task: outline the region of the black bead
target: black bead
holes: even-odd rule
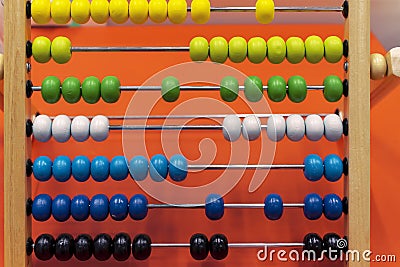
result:
[[[28,1],[26,3],[26,18],[29,19],[31,18],[31,3],[32,2]]]
[[[53,257],[55,250],[55,242],[54,237],[48,234],[42,234],[36,239],[34,248],[34,252],[36,256],[39,260],[45,261],[49,260]]]
[[[343,43],[343,56],[347,58],[348,56],[349,48],[349,44],[348,40],[344,40]]]
[[[148,258],[150,256],[151,252],[151,240],[149,236],[145,234],[138,234],[140,235],[136,235],[133,241],[132,248],[132,253],[134,258],[138,260],[144,260]]]
[[[26,137],[31,137],[33,133],[33,123],[29,118],[26,122]]]
[[[343,87],[343,95],[346,97],[348,97],[349,89],[349,83],[347,79],[344,79],[342,83]]]
[[[26,176],[29,177],[32,175],[33,171],[33,163],[31,159],[29,157],[26,162]]]
[[[89,235],[85,234],[80,234],[82,235],[77,236],[75,240],[75,249],[74,254],[77,259],[81,261],[85,261],[90,259],[92,255],[93,251],[93,241],[91,237]]]
[[[343,164],[343,173],[346,177],[348,175],[348,171],[349,165],[348,167],[349,163],[347,157],[345,157],[342,162]]]
[[[29,216],[32,214],[32,208],[33,202],[31,198],[28,198],[26,202],[26,215]]]
[[[32,254],[33,250],[34,241],[33,240],[31,237],[29,237],[26,242],[26,252],[29,257]]]
[[[334,233],[327,233],[323,238],[323,245],[326,257],[331,260],[334,261],[338,260],[343,252],[347,250],[347,241],[343,239],[338,235]]]
[[[73,237],[69,234],[60,234],[57,238],[55,242],[55,257],[60,261],[68,261],[73,256],[74,252],[74,241]]]
[[[32,96],[33,92],[33,84],[31,80],[27,80],[26,83],[26,97],[29,98]]]
[[[32,43],[31,41],[27,41],[26,44],[26,57],[28,58],[32,57]]]
[[[104,261],[108,260],[111,256],[113,252],[112,241],[112,239],[110,235],[103,233],[98,235],[94,238],[94,247],[93,254],[96,259],[100,261]]]
[[[303,251],[312,251],[315,253],[311,253],[305,255],[308,256],[308,260],[314,260],[314,261],[320,258],[323,248],[323,243],[322,239],[318,234],[314,233],[310,233],[305,236],[303,241],[304,245],[303,247]]]
[[[198,260],[203,260],[208,256],[209,250],[209,243],[207,238],[204,234],[198,233],[191,236],[190,241],[190,253],[193,259]]]
[[[348,213],[348,199],[347,197],[343,197],[342,202],[343,213],[347,215]]]
[[[118,261],[125,261],[129,258],[131,251],[131,239],[129,235],[125,233],[119,233],[114,237],[113,242],[113,246],[114,250],[113,254],[114,258]]]
[[[349,9],[349,4],[347,0],[345,1],[344,2],[342,6],[343,7],[342,14],[344,18],[347,18],[348,17]]]
[[[228,241],[225,235],[221,234],[214,234],[210,239],[210,254],[213,258],[217,260],[221,260],[227,257],[228,253]]]
[[[349,123],[347,118],[346,117],[343,121],[343,132],[344,136],[348,136],[349,127]]]

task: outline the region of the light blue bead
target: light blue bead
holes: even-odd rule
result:
[[[147,177],[149,169],[149,163],[147,159],[145,157],[141,156],[135,156],[135,157],[131,159],[129,166],[130,173],[133,179],[137,181],[142,181]]]
[[[63,222],[68,220],[70,216],[70,212],[71,202],[70,198],[66,195],[64,194],[60,194],[53,199],[52,204],[52,213],[53,217],[56,221]]]
[[[73,218],[77,221],[82,221],[86,220],[89,216],[89,206],[90,202],[87,196],[83,195],[76,195],[71,201],[71,214]]]
[[[109,176],[110,165],[108,160],[106,157],[102,156],[98,156],[94,158],[91,163],[91,175],[94,180],[98,182],[102,182],[107,180]]]
[[[32,215],[35,220],[40,221],[46,221],[50,218],[52,210],[52,200],[50,196],[46,194],[40,194],[33,199],[32,210]]]
[[[110,175],[113,180],[117,181],[121,181],[126,179],[128,175],[129,172],[127,163],[127,159],[123,156],[117,156],[113,158],[110,163]]]
[[[218,220],[222,218],[224,214],[224,201],[221,195],[217,194],[211,194],[207,196],[205,206],[205,212],[208,219],[213,220]]]
[[[52,168],[54,178],[58,181],[61,182],[65,182],[69,180],[70,179],[72,170],[71,171],[72,166],[71,161],[68,156],[59,156],[54,159],[54,160]]]
[[[324,172],[325,177],[328,181],[333,182],[338,181],[341,177],[343,173],[343,164],[342,160],[339,156],[332,154],[325,157],[324,164],[325,169]]]
[[[342,202],[339,196],[335,194],[329,194],[324,197],[323,203],[324,205],[324,214],[327,219],[332,220],[336,220],[340,218],[342,214],[343,210],[343,207]]]
[[[136,194],[130,199],[129,204],[129,214],[132,219],[137,220],[141,220],[145,218],[147,216],[148,212],[148,201],[146,197],[144,195],[140,194]]]
[[[156,182],[161,182],[165,180],[168,174],[168,162],[167,158],[164,155],[158,154],[152,157],[150,161],[149,171],[151,179]]]
[[[117,195],[112,196],[110,200],[109,207],[110,215],[113,219],[117,221],[121,221],[125,219],[127,217],[128,213],[128,200],[125,195],[119,194],[115,194]]]
[[[313,154],[309,154],[304,160],[304,174],[306,178],[310,181],[317,181],[321,179],[324,173],[324,167],[322,158],[317,155]]]
[[[90,214],[92,219],[96,221],[103,221],[108,217],[109,211],[109,201],[107,196],[103,194],[98,194],[94,196],[93,196],[90,202]]]
[[[90,166],[91,164],[89,158],[85,156],[78,156],[76,157],[75,157],[72,163],[72,174],[75,179],[80,182],[83,182],[88,180],[90,176],[90,172],[91,170]]]
[[[304,200],[304,210],[303,210],[305,217],[309,219],[310,220],[315,220],[321,217],[323,212],[323,200],[318,194],[312,193],[306,196]]]
[[[34,177],[39,181],[43,181],[41,182],[47,181],[51,178],[52,172],[52,162],[50,158],[46,156],[40,156],[34,161],[33,166],[33,171]]]
[[[169,166],[169,174],[172,180],[175,181],[179,182],[185,180],[187,176],[188,167],[188,163],[185,157],[179,154],[175,154],[177,155],[173,155],[170,159]]]
[[[267,218],[271,220],[276,220],[280,219],[283,213],[283,202],[281,197],[277,194],[270,194],[265,198],[264,205],[264,213]]]

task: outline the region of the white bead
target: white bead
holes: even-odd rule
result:
[[[236,115],[231,114],[233,115],[228,115],[223,121],[223,134],[225,139],[232,142],[238,140],[241,134],[241,122],[240,118]]]
[[[246,117],[245,117],[242,123],[242,131],[243,137],[247,140],[252,141],[256,139],[260,136],[261,132],[261,123],[259,119],[259,118],[254,115],[250,115]]]
[[[294,141],[299,141],[304,137],[305,133],[305,126],[303,118],[299,115],[298,114],[294,114],[289,116],[286,121],[286,133],[289,140]]]
[[[281,140],[284,138],[286,130],[286,125],[284,117],[280,115],[273,115],[268,119],[267,128],[267,132],[268,138],[272,141],[276,142]]]
[[[92,120],[90,124],[90,133],[93,140],[100,142],[106,140],[109,134],[109,122],[108,118],[102,115],[96,115]]]
[[[33,134],[35,139],[40,142],[45,142],[49,141],[52,135],[52,131],[51,128],[52,122],[48,115],[39,115],[34,119],[33,126]]]
[[[90,122],[88,118],[84,116],[77,116],[72,120],[71,127],[71,134],[75,141],[81,142],[85,141],[89,138],[89,134]]]
[[[342,121],[338,115],[334,114],[330,114],[326,116],[324,120],[325,134],[326,139],[333,142],[338,140],[342,137],[343,131],[343,126]]]
[[[68,141],[71,135],[71,121],[68,116],[64,115],[58,115],[53,119],[52,128],[52,134],[55,140],[58,142],[64,143],[64,142]]]
[[[321,139],[324,134],[324,124],[322,119],[319,115],[313,114],[306,117],[305,122],[306,135],[309,140],[312,141],[317,141]]]

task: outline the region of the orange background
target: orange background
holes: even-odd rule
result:
[[[281,219],[277,221],[268,221],[261,210],[226,210],[222,220],[211,222],[206,218],[203,210],[150,210],[147,218],[139,223],[128,218],[122,222],[116,222],[109,219],[105,222],[94,222],[90,219],[84,222],[76,222],[71,219],[66,223],[59,223],[52,220],[33,223],[33,238],[45,232],[57,235],[62,232],[68,232],[75,236],[79,233],[88,233],[94,236],[102,231],[113,235],[119,232],[126,232],[133,236],[142,232],[150,235],[154,243],[175,242],[186,243],[192,234],[199,232],[204,233],[209,237],[215,233],[224,233],[230,242],[301,242],[306,233],[317,232],[322,236],[328,232],[336,232],[343,236],[344,228],[344,219],[332,222],[322,218],[316,221],[307,221],[300,209],[286,209]],[[169,26],[69,28],[59,29],[51,28],[33,29],[32,37],[43,35],[53,38],[63,34],[71,39],[73,46],[186,46],[193,37],[201,35],[209,39],[215,36],[222,36],[228,39],[240,35],[247,39],[258,35],[267,39],[271,36],[280,35],[285,39],[291,36],[305,37],[315,34],[325,38],[330,35],[343,36],[343,26],[316,25],[260,26]],[[390,122],[399,92],[394,92],[371,110],[371,250],[376,254],[396,254],[398,247],[395,237],[399,236],[397,222],[395,197],[398,177],[395,167],[400,156],[399,138],[395,133],[397,126]],[[35,85],[40,85],[45,76],[54,75],[62,80],[69,76],[77,76],[81,81],[86,77],[92,75],[102,78],[109,75],[116,75],[123,85],[141,85],[153,75],[173,65],[190,61],[188,53],[74,53],[72,60],[67,65],[57,65],[52,62],[44,65],[33,63],[32,80]],[[343,181],[330,183],[323,179],[315,183],[307,182],[301,171],[272,170],[260,187],[251,194],[248,189],[254,171],[247,171],[236,186],[224,198],[226,203],[261,203],[268,193],[279,193],[286,203],[302,202],[305,195],[312,192],[322,195],[329,193],[343,194]],[[132,259],[122,264],[112,259],[101,264],[92,258],[89,262],[79,262],[74,259],[62,264],[53,259],[48,262],[39,262],[34,256],[34,266],[70,266],[183,266],[265,266],[342,266],[342,263],[298,263],[258,262],[256,255],[258,249],[230,249],[227,260],[218,262],[209,257],[204,262],[197,262],[191,259],[188,249],[156,249],[147,261],[139,262]],[[265,84],[270,76],[280,75],[287,79],[293,75],[302,75],[310,85],[321,85],[325,76],[333,74],[343,77],[342,64],[329,64],[324,61],[316,65],[305,62],[294,66],[286,62],[277,66],[266,62],[256,65],[246,61],[240,64],[233,64],[228,60],[226,64],[238,69],[246,75],[258,75]],[[78,155],[86,155],[91,159],[98,155],[105,155],[110,159],[114,156],[123,154],[120,132],[112,132],[110,137],[103,143],[88,141],[80,144],[72,140],[64,144],[53,142],[43,143],[33,142],[33,159],[41,155],[46,155],[53,159],[59,155],[66,155],[72,158]],[[108,181],[104,183],[96,183],[92,180],[81,184],[72,179],[62,185],[53,179],[45,183],[33,182],[32,197],[45,192],[53,196],[63,193],[72,196],[85,193],[89,198],[95,194],[104,193],[110,197],[118,192],[129,196],[143,191],[129,178],[122,182]],[[106,104],[101,101],[95,105],[88,105],[82,101],[74,105],[66,104],[63,100],[53,105],[44,103],[39,93],[34,93],[32,104],[43,114],[54,115],[62,114],[75,115],[123,115],[134,93],[123,92],[118,104]],[[343,156],[343,142],[331,143],[324,140],[313,142],[306,140],[295,143],[286,138],[277,144],[274,160],[277,164],[300,164],[306,155],[313,153],[323,156],[333,153]],[[202,159],[200,141],[207,137],[215,141],[216,151],[214,162],[223,164],[230,157],[231,150],[219,131],[186,131],[179,136],[179,145],[167,152],[167,158],[180,150],[191,161]],[[268,103],[273,113],[331,113],[343,103],[327,103],[320,92],[311,92],[302,104],[293,104],[287,99],[281,103]],[[148,93],[148,99],[157,103],[151,114],[167,114],[177,105],[194,98],[205,97],[219,100],[219,92],[188,92],[184,91],[177,102],[168,104],[158,100],[160,93]],[[188,186],[203,185],[218,178],[220,171],[205,171],[198,173],[191,173],[181,185]],[[164,153],[159,132],[152,132],[145,135],[147,157],[159,153]],[[265,162],[264,158],[260,160],[260,146],[264,141],[273,154],[274,146],[267,141],[266,133],[262,131],[262,139],[251,143],[249,163]],[[244,101],[238,100],[228,105],[237,113],[248,113],[250,108]],[[137,147],[140,139],[133,136],[129,141],[129,154],[139,155],[145,152]],[[377,40],[372,36],[371,52],[385,52]],[[210,112],[198,104],[193,106],[192,114]],[[268,107],[258,105],[253,108],[260,112],[268,113]],[[149,110],[143,110],[139,104],[135,113],[146,115]],[[191,124],[210,123],[206,119]],[[154,199],[149,198],[149,203],[157,203]],[[112,124],[121,124],[112,120]],[[241,140],[242,146],[247,143]],[[218,73],[213,78],[218,79]]]

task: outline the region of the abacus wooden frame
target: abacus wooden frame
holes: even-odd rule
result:
[[[30,39],[30,19],[26,19],[26,0],[14,0],[5,3],[5,62],[4,95],[4,220],[4,267],[11,267],[32,266],[31,261],[26,252],[26,240],[31,234],[31,219],[26,215],[25,204],[31,193],[30,187],[31,181],[26,175],[25,161],[29,158],[31,148],[31,139],[26,137],[26,120],[31,118],[30,99],[26,98],[25,87],[26,80],[30,77],[26,67],[27,61],[25,47],[26,41]],[[350,87],[349,94],[345,102],[345,109],[344,116],[349,120],[349,134],[345,141],[346,145],[345,155],[350,162],[348,175],[345,179],[345,192],[349,201],[349,213],[346,217],[346,233],[349,239],[349,249],[363,251],[369,249],[370,244],[370,100],[369,58],[370,48],[370,0],[358,0],[349,2],[349,15],[345,25],[345,36],[349,41],[349,67],[348,78]],[[367,267],[370,263],[363,261],[350,261],[347,266],[354,267]]]

